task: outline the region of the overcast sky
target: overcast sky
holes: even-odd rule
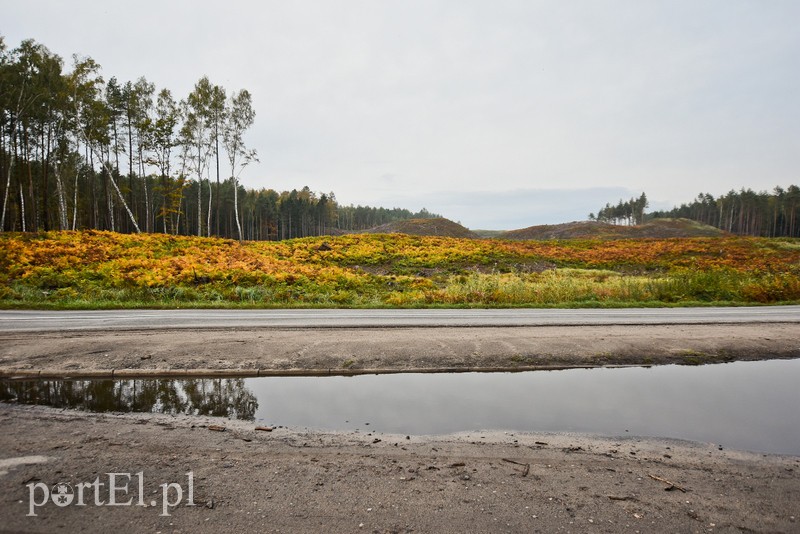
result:
[[[0,0],[0,33],[11,48],[27,37],[43,43],[70,63],[72,53],[91,56],[102,65],[104,75],[125,81],[143,77],[183,99],[203,74],[230,91],[246,88],[252,93],[258,117],[246,141],[259,152],[261,163],[245,171],[243,182],[249,187],[335,191],[339,202],[430,209],[473,228],[505,229],[582,219],[608,202],[646,192],[655,209],[689,201],[702,191],[716,195],[744,187],[765,190],[800,182],[800,1],[794,0],[528,0],[202,1],[82,1]]]

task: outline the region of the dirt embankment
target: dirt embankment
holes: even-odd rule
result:
[[[0,377],[88,377],[222,374],[242,376],[308,374],[349,374],[386,372],[487,371],[614,365],[697,364],[737,360],[800,357],[800,324],[749,324],[745,325],[598,326],[442,328],[298,329],[168,330],[0,334]]]
[[[427,219],[411,219],[396,221],[368,229],[363,233],[382,234],[387,234],[398,233],[410,235],[467,238],[477,239],[479,236],[460,224],[445,218],[431,218]]]
[[[580,221],[550,225],[539,225],[500,233],[497,237],[504,239],[529,240],[570,239],[612,239],[653,238],[658,239],[692,237],[718,237],[728,234],[717,228],[693,220],[682,218],[676,219],[664,218],[651,220],[641,225],[620,225],[594,221]]]

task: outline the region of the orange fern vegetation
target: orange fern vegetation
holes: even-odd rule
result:
[[[800,301],[800,240],[733,237],[651,239],[528,241],[411,236],[398,234],[356,235],[299,239],[277,242],[239,242],[234,240],[149,234],[133,235],[94,231],[0,235],[0,306],[72,308],[107,307],[412,307],[435,306],[590,306],[665,305],[709,303],[783,303]]]

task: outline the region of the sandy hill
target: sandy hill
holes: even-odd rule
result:
[[[635,226],[617,225],[593,221],[574,222],[552,225],[543,225],[508,231],[500,234],[498,238],[519,240],[528,239],[536,240],[557,239],[589,239],[593,238],[608,239],[635,238],[709,237],[720,236],[726,234],[722,230],[688,219],[664,219],[652,219],[644,224]]]
[[[365,231],[364,233],[379,233],[383,234],[394,233],[398,233],[423,236],[438,236],[468,238],[477,238],[478,236],[465,227],[453,221],[443,218],[434,218],[430,219],[412,219],[396,221],[375,227]]]

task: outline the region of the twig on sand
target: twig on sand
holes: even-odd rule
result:
[[[669,491],[676,489],[684,493],[688,492],[686,489],[678,485],[673,482],[661,477],[651,474],[647,474],[651,479],[662,482],[669,485],[664,490]]]
[[[618,501],[637,501],[638,499],[634,496],[625,496],[611,495],[606,496],[611,500]]]
[[[525,468],[522,473],[522,476],[525,477],[529,474],[530,468],[530,464],[528,463],[524,463],[518,462],[514,460],[503,458],[502,460],[506,462],[522,466]]]

